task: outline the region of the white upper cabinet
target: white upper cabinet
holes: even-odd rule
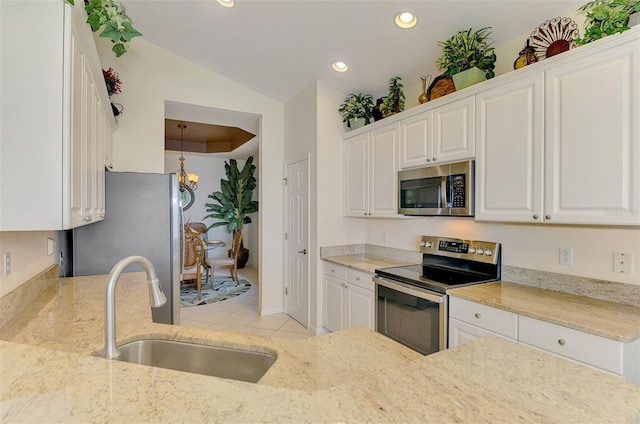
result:
[[[397,194],[398,146],[399,124],[395,124],[377,129],[345,140],[345,186],[344,215],[358,217],[397,217]]]
[[[490,220],[520,222],[532,222],[539,221],[543,213],[542,188],[544,89],[544,80],[542,72],[491,89],[476,95],[477,124],[476,149],[476,201],[475,212],[476,220]]]
[[[473,158],[474,154],[474,128],[475,122],[474,105],[474,96],[470,96],[405,119],[400,122],[401,128],[400,155],[400,169],[404,169],[433,164]]]
[[[88,25],[82,2],[77,2],[74,7],[63,1],[45,2],[0,2],[2,37],[20,33],[20,43],[5,43],[1,52],[2,72],[0,79],[2,98],[1,119],[2,123],[0,181],[2,188],[0,195],[0,231],[52,230],[69,229],[104,218],[104,169],[110,149],[111,137],[115,125],[92,32]],[[38,28],[38,31],[23,31],[27,28]]]
[[[545,219],[551,222],[597,224],[640,224],[640,39],[616,47],[599,50],[595,53],[546,70]]]
[[[628,34],[611,37],[552,58],[542,69],[534,65],[520,76],[516,74],[501,85],[476,94],[477,119],[476,130],[476,220],[515,222],[610,225],[640,225],[640,84],[640,32],[633,30]]]

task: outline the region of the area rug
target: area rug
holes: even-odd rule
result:
[[[230,299],[248,291],[251,287],[250,282],[240,278],[238,287],[230,276],[222,276],[220,277],[214,277],[213,284],[213,288],[210,288],[203,278],[202,287],[202,298],[198,301],[197,290],[195,287],[180,287],[180,293],[181,307],[189,307],[209,304]]]

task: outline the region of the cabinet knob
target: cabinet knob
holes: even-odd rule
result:
[[[300,251],[297,252],[300,253],[304,255],[308,254],[307,253],[306,248]]]
[[[475,318],[479,319],[480,317],[481,319],[481,315],[480,313],[476,313],[474,314]]]
[[[355,280],[360,281],[360,278],[358,277],[355,278],[357,279]]]
[[[545,219],[548,220],[552,219],[551,218],[551,215],[547,215],[549,214],[545,215]]]
[[[535,214],[534,213],[533,218],[534,220],[538,220],[539,219],[539,215]]]
[[[431,162],[431,160],[432,159],[428,158],[427,157],[426,162]]]
[[[433,162],[437,161],[437,158],[435,157],[431,160],[433,160]]]
[[[567,342],[563,339],[561,337],[558,341],[558,344],[562,346],[564,346],[566,343]]]
[[[89,222],[93,219],[89,216],[87,216],[83,218],[83,221],[85,222]]]
[[[367,216],[367,213],[366,212],[362,215]]]

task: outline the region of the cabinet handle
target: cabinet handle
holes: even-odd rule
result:
[[[545,215],[545,219],[547,220],[551,220],[551,215],[547,215],[549,214]]]
[[[558,341],[558,344],[562,346],[564,346],[566,343],[567,342],[563,339],[561,337]]]
[[[481,319],[481,315],[480,313],[476,313],[474,314],[475,318],[479,319],[480,317]]]
[[[535,214],[534,213],[533,218],[534,220],[538,220],[539,219],[539,215]]]
[[[297,252],[300,253],[301,253],[305,255],[307,254],[306,248],[300,251]]]
[[[87,216],[83,218],[83,221],[85,222],[89,222],[93,219],[89,216]]]
[[[355,280],[360,281],[360,278],[358,277],[355,278],[357,279]]]

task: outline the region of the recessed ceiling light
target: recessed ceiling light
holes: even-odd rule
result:
[[[332,63],[332,67],[335,71],[340,72],[344,72],[348,71],[348,65],[347,65],[343,62],[337,61]]]
[[[417,23],[417,17],[413,13],[409,12],[400,12],[395,17],[395,24],[399,27],[404,29],[408,29],[414,27]]]
[[[217,0],[218,3],[223,6],[229,8],[234,6],[234,0]]]

